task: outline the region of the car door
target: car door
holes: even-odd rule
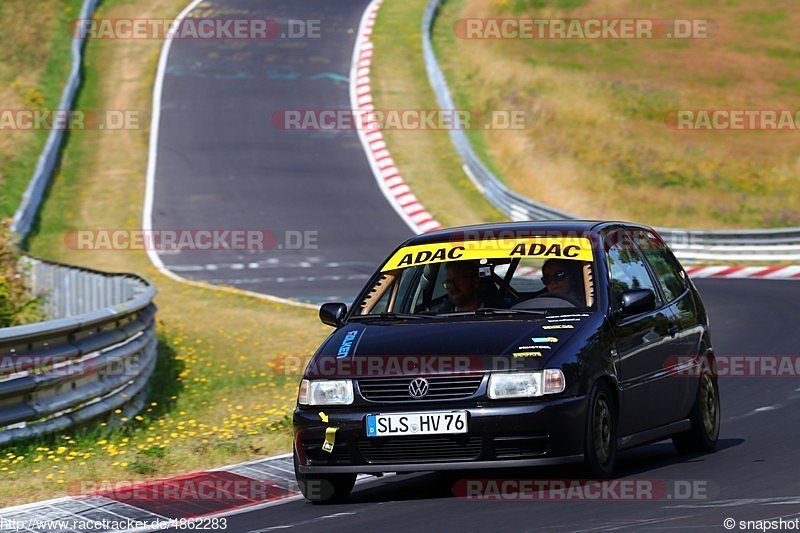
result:
[[[617,370],[622,393],[622,402],[619,421],[618,435],[625,436],[669,423],[674,409],[670,404],[672,400],[665,390],[669,388],[663,380],[663,364],[674,352],[669,330],[674,321],[640,253],[626,232],[618,230],[607,241],[606,254],[610,285],[611,319],[617,356]],[[621,298],[624,291],[634,289],[651,289],[656,297],[656,309],[633,316],[623,316],[620,307]]]
[[[666,245],[654,232],[642,229],[631,230],[631,235],[651,270],[660,289],[672,322],[670,334],[670,341],[673,351],[668,360],[664,361],[664,369],[667,378],[661,390],[675,400],[670,404],[674,406],[669,422],[676,421],[683,418],[689,410],[695,395],[697,381],[690,369],[686,368],[688,362],[700,353],[705,327],[698,313],[698,308],[692,294],[689,290],[688,280],[682,268]]]

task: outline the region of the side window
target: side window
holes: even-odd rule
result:
[[[673,256],[662,242],[652,233],[644,231],[634,231],[634,239],[652,268],[668,302],[672,301],[683,293],[685,289],[685,284],[681,270]]]
[[[626,238],[610,247],[607,253],[609,267],[611,278],[611,286],[614,305],[618,306],[623,291],[634,289],[650,289],[656,292],[654,285],[645,265],[630,241]]]

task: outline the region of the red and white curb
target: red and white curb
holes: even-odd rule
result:
[[[764,279],[768,280],[781,279],[800,280],[800,266],[793,265],[791,266],[689,266],[685,267],[687,274],[692,278],[752,279]]]
[[[57,531],[125,533],[169,529],[192,529],[203,525],[202,529],[225,529],[224,522],[210,520],[302,499],[295,480],[292,453],[280,455],[230,466],[215,470],[135,484],[119,482],[95,485],[99,490],[88,493],[41,502],[0,509],[0,531],[24,531],[33,533]],[[357,483],[379,479],[368,475],[358,475]],[[89,482],[83,485],[93,487]]]
[[[178,522],[201,518],[226,516],[244,508],[250,509],[299,498],[299,492],[294,475],[291,453],[214,470],[137,484],[112,483],[97,485],[99,491],[0,510],[0,529],[33,532],[58,530],[67,531],[139,531],[162,529],[166,526],[178,528]]]
[[[442,227],[424,207],[412,192],[397,168],[380,130],[358,128],[358,134],[378,185],[394,209],[415,233],[422,233],[439,229]],[[362,17],[356,38],[350,74],[350,92],[351,106],[355,116],[360,116],[364,113],[374,111],[370,74],[373,52],[372,32],[382,0],[373,0],[368,6]]]

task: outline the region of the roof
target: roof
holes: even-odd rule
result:
[[[556,237],[560,232],[567,236],[577,236],[585,234],[595,234],[603,229],[612,226],[623,225],[627,227],[646,227],[641,225],[618,221],[580,220],[564,220],[530,221],[494,223],[448,228],[418,235],[409,239],[404,245],[433,243],[454,240],[478,240],[503,237],[508,238],[517,233],[520,237],[529,237],[539,234]]]

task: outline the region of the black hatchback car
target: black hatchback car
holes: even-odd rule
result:
[[[628,223],[583,221],[550,221],[495,224],[448,229],[416,236],[399,246],[376,272],[348,311],[344,304],[327,303],[320,310],[321,321],[336,328],[318,350],[304,372],[293,420],[295,473],[303,495],[311,501],[339,500],[351,493],[357,474],[531,466],[584,461],[593,476],[604,477],[613,474],[616,451],[670,437],[680,452],[705,452],[715,448],[720,426],[720,404],[707,316],[700,296],[678,261],[653,229]]]

